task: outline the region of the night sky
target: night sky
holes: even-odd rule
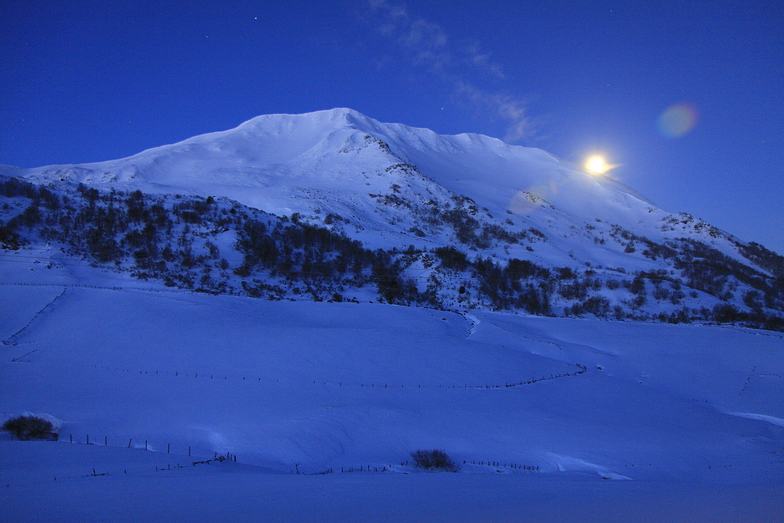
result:
[[[259,114],[304,112],[348,106],[378,120],[428,128],[443,134],[477,132],[522,145],[539,147],[565,160],[581,163],[592,153],[601,153],[614,168],[609,174],[641,192],[667,211],[688,212],[740,237],[784,253],[784,4],[779,0],[653,2],[556,0],[479,2],[466,0],[400,1],[393,0],[279,1],[70,1],[6,0],[0,7],[0,163],[25,167],[115,159],[203,133],[229,129]]]

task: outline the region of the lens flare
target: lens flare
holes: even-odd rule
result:
[[[658,129],[665,137],[675,138],[683,136],[692,130],[696,124],[698,117],[697,109],[693,105],[686,103],[679,103],[669,106],[658,118]]]

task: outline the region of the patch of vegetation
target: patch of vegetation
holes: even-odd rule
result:
[[[432,471],[455,472],[459,471],[459,466],[451,459],[445,451],[436,449],[430,450],[418,450],[411,453],[411,456],[417,468]]]
[[[3,424],[2,428],[15,436],[20,440],[49,439],[53,434],[54,428],[51,422],[42,418],[35,416],[26,416],[22,415],[8,420]]]
[[[758,244],[734,244],[750,264],[741,262],[700,240],[679,238],[658,243],[612,224],[609,237],[638,260],[644,258],[667,267],[633,272],[620,268],[544,267],[526,259],[489,256],[491,247],[514,245],[548,240],[537,229],[512,230],[486,223],[489,218],[470,198],[452,196],[450,200],[404,201],[417,223],[409,230],[418,237],[451,230],[455,242],[429,250],[370,249],[341,232],[341,227],[324,228],[308,222],[304,216],[279,217],[223,198],[145,194],[140,191],[101,191],[84,185],[49,188],[0,175],[0,250],[16,250],[36,242],[51,242],[97,266],[127,272],[138,279],[156,279],[168,286],[213,294],[235,294],[273,300],[290,299],[342,301],[351,299],[351,293],[375,289],[378,301],[443,309],[476,308],[525,312],[538,315],[592,316],[605,318],[684,323],[699,321],[741,324],[757,328],[784,330],[784,258]],[[406,190],[393,183],[387,205],[401,205]],[[669,225],[711,231],[687,218]],[[410,176],[420,176],[413,166],[392,166]],[[323,223],[334,225],[346,220],[330,213]],[[651,312],[650,303],[668,308]],[[629,275],[621,280],[609,271]]]

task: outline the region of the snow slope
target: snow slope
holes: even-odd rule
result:
[[[82,515],[132,520],[153,509],[132,503],[113,508],[119,490],[127,500],[144,500],[174,517],[215,515],[214,495],[266,490],[255,502],[241,501],[227,513],[246,519],[262,513],[282,522],[294,514],[317,514],[334,495],[370,507],[377,502],[389,521],[412,520],[394,508],[419,487],[433,495],[414,498],[431,508],[457,506],[466,521],[480,514],[510,515],[525,508],[553,515],[579,514],[592,521],[584,507],[605,494],[620,501],[622,512],[640,510],[640,503],[662,504],[673,495],[681,506],[696,510],[689,491],[715,501],[732,484],[738,501],[753,497],[760,514],[781,516],[780,506],[774,503],[784,479],[784,411],[779,400],[784,392],[784,341],[779,334],[731,328],[659,325],[531,317],[476,311],[469,315],[377,304],[277,302],[197,294],[104,281],[101,276],[64,276],[56,269],[38,272],[36,284],[25,283],[26,271],[4,267],[0,305],[2,338],[0,413],[7,417],[24,412],[45,413],[62,420],[61,441],[81,444],[0,442],[2,511],[16,519],[46,496],[52,504],[41,519],[66,508]],[[463,468],[458,480],[425,474],[419,479],[386,479],[414,472],[408,453],[421,448],[444,448]],[[215,453],[237,455],[237,463],[194,465],[190,463],[215,457]],[[626,480],[646,487],[604,487],[593,478]],[[297,470],[309,474],[332,470],[333,474],[309,477],[287,475]],[[275,508],[273,492],[291,509]],[[524,488],[529,504],[512,494]]]

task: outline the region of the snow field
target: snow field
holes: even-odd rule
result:
[[[7,394],[0,400],[0,413],[45,412],[64,420],[62,432],[83,441],[86,435],[115,442],[148,440],[156,449],[196,447],[240,456],[242,462],[288,472],[296,462],[306,472],[361,466],[381,467],[406,461],[411,450],[443,447],[457,462],[479,460],[537,466],[544,472],[584,470],[606,477],[641,479],[690,478],[701,481],[740,481],[781,476],[782,427],[769,420],[784,418],[777,397],[781,397],[782,340],[775,336],[729,329],[533,318],[474,311],[473,321],[454,313],[374,304],[269,302],[233,297],[71,287],[8,286],[4,299],[25,305],[3,327],[17,345],[5,345],[1,370]]]
[[[6,521],[102,521],[127,522],[160,520],[191,521],[286,521],[473,522],[479,521],[594,522],[619,521],[652,522],[760,522],[781,521],[784,515],[781,503],[781,485],[772,484],[717,485],[647,481],[605,481],[598,477],[571,473],[549,474],[334,474],[314,476],[270,473],[263,469],[231,462],[191,465],[180,456],[109,447],[0,440],[0,514]]]
[[[773,521],[781,519],[784,448],[782,398],[783,343],[779,334],[717,327],[677,326],[529,317],[476,311],[466,314],[374,304],[277,302],[186,293],[70,265],[26,271],[0,264],[7,284],[1,286],[0,411],[5,418],[29,411],[62,419],[61,443],[0,441],[0,516],[9,521],[138,521],[152,518],[290,521],[475,521],[479,520],[586,521]],[[460,474],[422,474],[409,465],[411,450],[442,447],[462,468]],[[237,462],[193,464],[229,452],[239,457]]]

